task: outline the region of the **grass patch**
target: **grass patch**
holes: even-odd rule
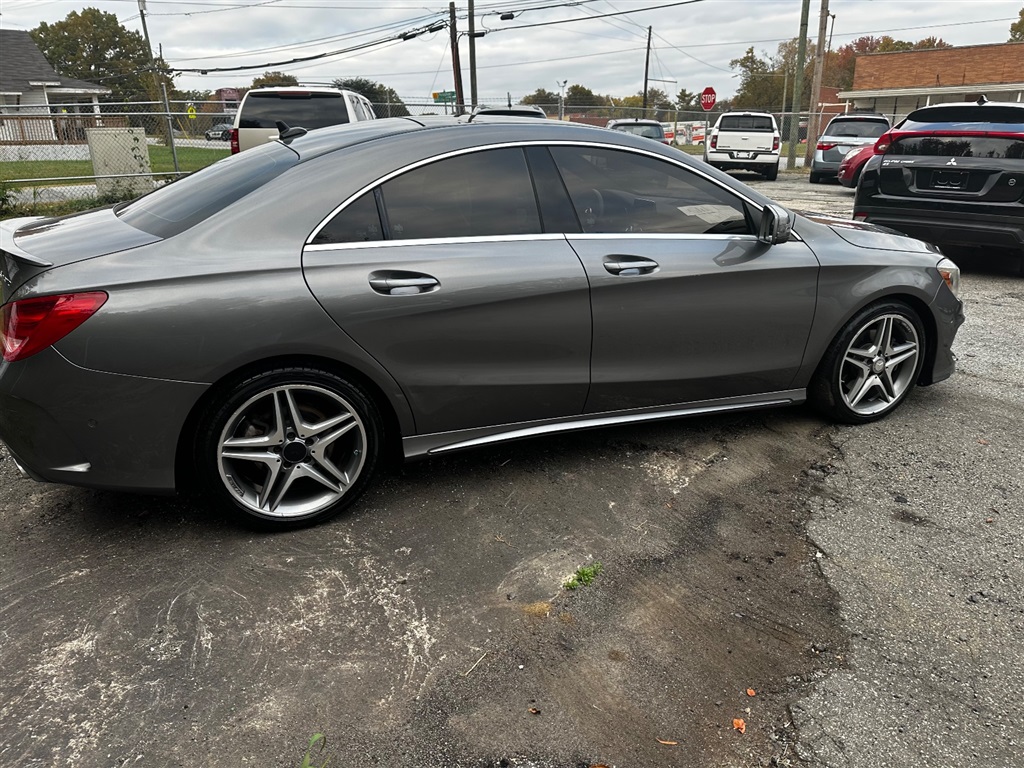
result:
[[[583,586],[589,586],[596,578],[602,569],[602,564],[598,561],[589,566],[582,566],[578,568],[571,578],[566,581],[563,586],[566,589],[571,591]]]
[[[0,163],[0,181],[7,181],[17,179],[63,178],[94,175],[93,166],[91,160],[33,160],[29,161],[9,161]],[[178,147],[177,152],[180,172],[191,172],[205,167],[229,155],[231,150],[223,148]],[[163,146],[148,146],[150,165],[153,172],[158,173],[174,172],[174,166],[171,148]]]

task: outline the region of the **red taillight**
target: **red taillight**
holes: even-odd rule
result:
[[[230,148],[231,154],[237,154],[240,150],[239,145],[238,128],[232,128],[230,132]]]
[[[52,345],[78,327],[102,306],[109,296],[104,292],[99,291],[30,298],[5,304],[2,309],[2,341],[3,358],[9,362],[24,359]]]
[[[891,131],[887,131],[878,139],[874,145],[874,154],[885,154],[891,145],[893,140],[893,135]]]
[[[851,217],[855,220],[862,221],[867,221],[867,214],[862,212],[854,212],[853,217]]]
[[[827,143],[819,142],[816,147],[817,150],[823,151],[827,151],[832,149],[837,146],[835,143]]]
[[[773,138],[773,142],[772,151],[778,150],[780,146],[780,138],[776,136],[776,137]]]
[[[710,146],[713,150],[717,148],[717,141],[718,137],[717,135],[713,135],[710,140]]]

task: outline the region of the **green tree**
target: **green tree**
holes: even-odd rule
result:
[[[60,75],[103,85],[111,89],[113,102],[156,100],[160,99],[160,91],[154,82],[148,50],[142,34],[125,28],[119,23],[115,14],[103,12],[94,8],[85,8],[81,12],[73,11],[62,20],[51,24],[44,22],[30,32],[40,50],[54,69]],[[158,80],[171,87],[171,77],[165,62],[157,58]]]
[[[375,114],[379,118],[408,116],[410,113],[395,90],[382,84],[363,78],[358,78],[339,79],[332,82],[335,87],[354,91],[366,97],[374,106]]]
[[[605,97],[596,95],[593,91],[579,84],[573,84],[565,91],[564,103],[566,107],[579,107],[600,106],[605,105],[609,102]]]
[[[1024,8],[1023,6],[1020,12],[1018,21],[1014,22],[1010,25],[1008,42],[1019,42],[1024,41]]]
[[[681,111],[689,111],[699,108],[699,94],[695,92],[691,92],[685,89],[680,89],[676,97],[676,107]]]
[[[299,85],[299,81],[295,76],[278,71],[267,71],[253,79],[251,88],[256,88],[272,86],[295,86]]]
[[[522,104],[536,105],[541,107],[550,106],[557,107],[559,100],[559,95],[555,93],[539,87],[535,92],[526,96],[521,99]]]

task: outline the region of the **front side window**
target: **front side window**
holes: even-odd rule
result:
[[[482,151],[441,160],[405,173],[384,183],[382,193],[389,226],[388,238],[395,240],[535,234],[541,232],[539,212],[523,151],[517,148]]]
[[[743,201],[727,190],[691,171],[652,157],[616,150],[581,147],[552,147],[551,152],[561,174],[584,233],[728,234],[753,234],[753,229]]]

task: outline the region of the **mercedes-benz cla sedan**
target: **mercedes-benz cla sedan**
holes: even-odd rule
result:
[[[840,422],[868,422],[891,413],[919,385],[941,381],[953,371],[951,344],[963,318],[956,266],[921,241],[849,221],[816,221],[796,215],[735,180],[668,147],[625,133],[532,118],[393,118],[311,131],[282,126],[281,139],[234,156],[126,204],[62,218],[9,219],[0,226],[3,325],[0,373],[0,435],[25,474],[37,480],[130,491],[170,492],[196,482],[249,523],[281,528],[323,521],[358,499],[391,451],[410,458],[567,430],[810,402]]]

